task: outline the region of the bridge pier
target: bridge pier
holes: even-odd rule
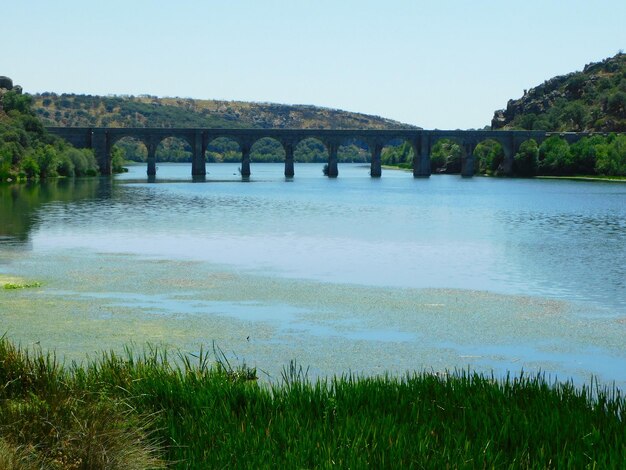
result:
[[[428,136],[421,136],[416,140],[412,140],[411,143],[414,152],[413,167],[413,174],[414,178],[428,178],[431,174],[430,151],[430,141]]]
[[[476,145],[473,143],[464,143],[465,154],[465,158],[462,158],[461,167],[461,176],[465,178],[470,178],[474,176],[474,159],[473,152]]]
[[[109,139],[106,131],[102,129],[94,129],[92,134],[91,143],[91,147],[94,151],[94,155],[98,164],[101,175],[109,176],[112,174]]]
[[[250,158],[251,144],[247,142],[240,144],[241,146],[242,157],[241,174],[242,178],[249,178],[251,174],[250,167]]]
[[[329,155],[328,166],[328,172],[327,176],[330,178],[335,178],[338,176],[338,172],[337,157],[339,144],[336,142],[329,142],[327,145]]]
[[[287,178],[293,178],[295,173],[294,170],[294,147],[293,142],[289,141],[290,142],[283,142],[283,146],[285,151],[285,161],[284,176]]]
[[[156,175],[156,150],[157,144],[154,138],[150,137],[146,145],[148,154],[147,159],[147,173],[148,177]]]
[[[370,176],[373,178],[377,178],[381,177],[382,173],[381,160],[381,154],[383,146],[381,143],[377,142],[370,143],[371,153],[371,161]]]
[[[192,153],[192,177],[202,177],[206,175],[206,169],[205,156],[206,146],[204,143],[205,140],[202,133],[198,131],[196,131],[193,138]]]
[[[514,150],[510,146],[503,145],[504,157],[502,164],[502,170],[505,176],[511,176],[513,173],[514,156],[515,154]]]

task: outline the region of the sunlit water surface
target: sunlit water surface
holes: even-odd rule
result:
[[[42,282],[40,289],[0,290],[0,329],[24,345],[54,349],[68,359],[82,359],[103,349],[118,349],[132,341],[140,348],[147,342],[191,352],[217,344],[236,362],[257,366],[263,376],[276,378],[291,359],[307,368],[311,377],[351,372],[376,373],[469,368],[497,373],[538,370],[583,384],[593,374],[606,383],[626,383],[626,184],[541,180],[522,180],[434,176],[429,179],[413,179],[410,173],[385,170],[382,179],[370,179],[366,165],[341,164],[339,179],[323,178],[321,165],[296,165],[296,178],[285,181],[280,164],[253,164],[251,181],[242,182],[235,164],[209,164],[206,182],[192,182],[189,164],[160,164],[155,182],[146,179],[144,166],[132,166],[130,172],[110,180],[61,181],[30,187],[0,187],[0,278]]]

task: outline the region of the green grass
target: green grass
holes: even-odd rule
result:
[[[149,349],[138,355],[129,350],[122,356],[109,352],[85,365],[61,366],[51,354],[25,352],[4,338],[0,342],[0,460],[5,448],[8,458],[49,468],[157,468],[165,461],[170,468],[364,468],[428,467],[433,468],[621,468],[626,458],[626,401],[616,389],[548,382],[543,375],[509,377],[499,380],[467,371],[446,374],[418,373],[401,377],[362,377],[346,376],[311,382],[303,370],[290,363],[279,383],[267,385],[255,380],[255,371],[243,366],[231,367],[223,354],[176,355],[171,359],[163,350]],[[103,455],[115,460],[113,465],[104,461]]]

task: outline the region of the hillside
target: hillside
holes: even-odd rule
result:
[[[518,129],[558,131],[587,131],[620,132],[626,131],[626,54],[620,52],[615,56],[602,61],[586,65],[583,70],[552,78],[538,86],[524,91],[524,95],[516,100],[509,100],[506,109],[496,111],[492,123],[492,129]]]
[[[199,100],[187,98],[159,98],[152,96],[102,96],[45,93],[33,95],[33,109],[47,126],[151,127],[212,127],[295,128],[365,128],[370,129],[415,127],[380,117],[306,105],[289,105],[233,101]]]

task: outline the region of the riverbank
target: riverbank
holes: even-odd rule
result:
[[[11,468],[159,468],[272,467],[292,468],[338,466],[346,468],[419,466],[438,467],[492,466],[579,467],[619,468],[626,450],[626,401],[618,390],[549,382],[543,375],[510,377],[500,380],[466,371],[444,374],[420,373],[399,377],[383,376],[362,378],[350,376],[310,382],[305,370],[292,363],[286,365],[282,379],[268,385],[255,381],[256,370],[228,362],[219,349],[210,354],[168,356],[164,351],[148,349],[139,355],[128,349],[126,356],[105,353],[83,366],[59,364],[53,354],[39,350],[24,351],[3,337],[0,343],[0,378],[5,385],[0,391],[0,418],[3,431],[0,443],[0,460],[20,462]]]
[[[543,179],[565,180],[582,181],[586,181],[609,182],[617,182],[626,183],[626,177],[614,176],[537,176],[534,178]]]
[[[567,180],[580,181],[616,182],[626,182],[626,176],[596,176],[598,175],[587,176],[583,175],[579,176],[554,176],[538,175],[533,178],[542,179]],[[382,169],[395,170],[407,172],[412,172],[412,168],[404,166],[390,165],[382,165]],[[477,174],[474,176],[491,176],[489,175]]]

